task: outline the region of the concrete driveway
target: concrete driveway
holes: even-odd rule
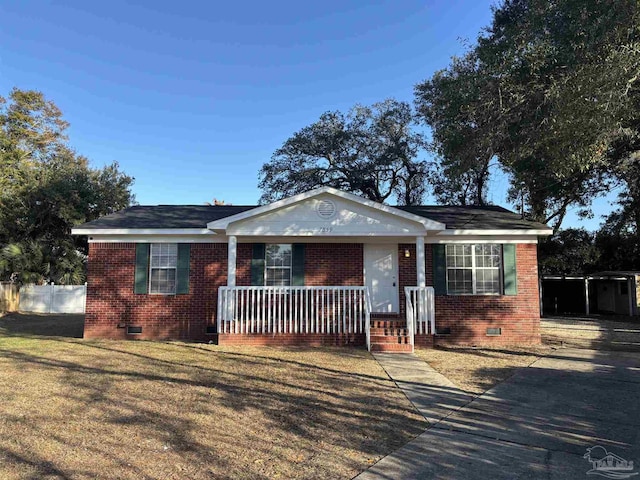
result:
[[[571,349],[560,349],[518,372],[512,377],[475,399],[471,399],[462,392],[433,381],[410,377],[397,379],[398,384],[432,424],[426,432],[399,450],[385,458],[359,476],[358,480],[381,479],[577,479],[594,478],[593,472],[587,476],[593,465],[583,457],[589,447],[601,446],[607,451],[634,463],[633,473],[640,472],[640,354]],[[390,376],[400,376],[402,359],[388,359]],[[603,449],[595,449],[594,453],[603,454]]]

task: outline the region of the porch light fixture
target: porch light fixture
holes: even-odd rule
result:
[[[411,254],[410,256],[410,251],[409,249],[405,249],[404,251],[404,255],[406,258],[410,258]]]

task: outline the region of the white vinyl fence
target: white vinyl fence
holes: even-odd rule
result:
[[[25,312],[48,313],[84,313],[86,302],[86,285],[23,285],[20,290],[20,297],[19,310]]]

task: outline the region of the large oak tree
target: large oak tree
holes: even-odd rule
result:
[[[416,87],[416,102],[424,120],[434,130],[434,139],[443,162],[445,175],[455,182],[466,176],[482,182],[489,155],[494,155],[511,180],[510,200],[515,201],[524,191],[529,217],[551,224],[558,229],[570,208],[582,208],[587,214],[592,199],[606,191],[620,178],[619,159],[614,159],[610,153],[612,142],[629,137],[620,134],[633,130],[639,110],[633,106],[640,76],[640,6],[636,0],[506,0],[495,9],[492,23],[462,59],[454,59],[449,67]],[[474,191],[476,204],[482,201],[482,192]]]
[[[409,103],[392,100],[387,100],[368,107],[355,106],[345,114],[339,111],[323,113],[319,120],[295,133],[274,153],[271,160],[262,167],[260,174],[260,187],[263,192],[261,202],[269,202],[323,186],[329,186],[358,194],[374,201],[385,202],[394,197],[399,203],[408,205],[420,203],[425,191],[428,163],[420,158],[424,146],[422,136],[413,129],[414,117]]]

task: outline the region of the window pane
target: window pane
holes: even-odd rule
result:
[[[275,267],[290,266],[291,264],[292,249],[290,244],[270,244],[266,246],[266,267],[274,266]]]
[[[481,294],[495,294],[500,293],[499,276],[499,269],[495,268],[488,268],[484,269],[479,269],[476,273],[476,293]]]
[[[151,270],[150,293],[167,294],[171,294],[175,293],[176,277],[176,269],[152,269]]]
[[[446,245],[445,247],[446,265],[447,267],[451,267],[455,266],[455,253],[454,246],[452,245]]]
[[[464,244],[446,245],[447,285],[448,293],[453,294],[475,294],[499,294],[501,290],[500,273],[502,246],[498,244],[478,244],[474,245]]]
[[[464,246],[469,248],[465,248],[464,262],[464,266],[467,267],[472,267],[472,253],[471,246]]]
[[[472,286],[472,273],[471,269],[460,269],[450,268],[448,271],[448,282],[447,280],[448,293],[453,294],[469,294],[473,293]]]
[[[175,268],[177,265],[177,244],[152,244],[151,246],[150,259],[151,267],[158,267]]]
[[[161,243],[163,244],[151,244],[150,249],[150,293],[165,294],[174,294],[176,285],[177,250],[178,252],[177,244]]]
[[[266,286],[289,286],[291,283],[291,272],[290,268],[270,268],[266,270]]]
[[[292,248],[291,244],[270,244],[266,246],[265,267],[265,286],[289,286],[291,282]]]

